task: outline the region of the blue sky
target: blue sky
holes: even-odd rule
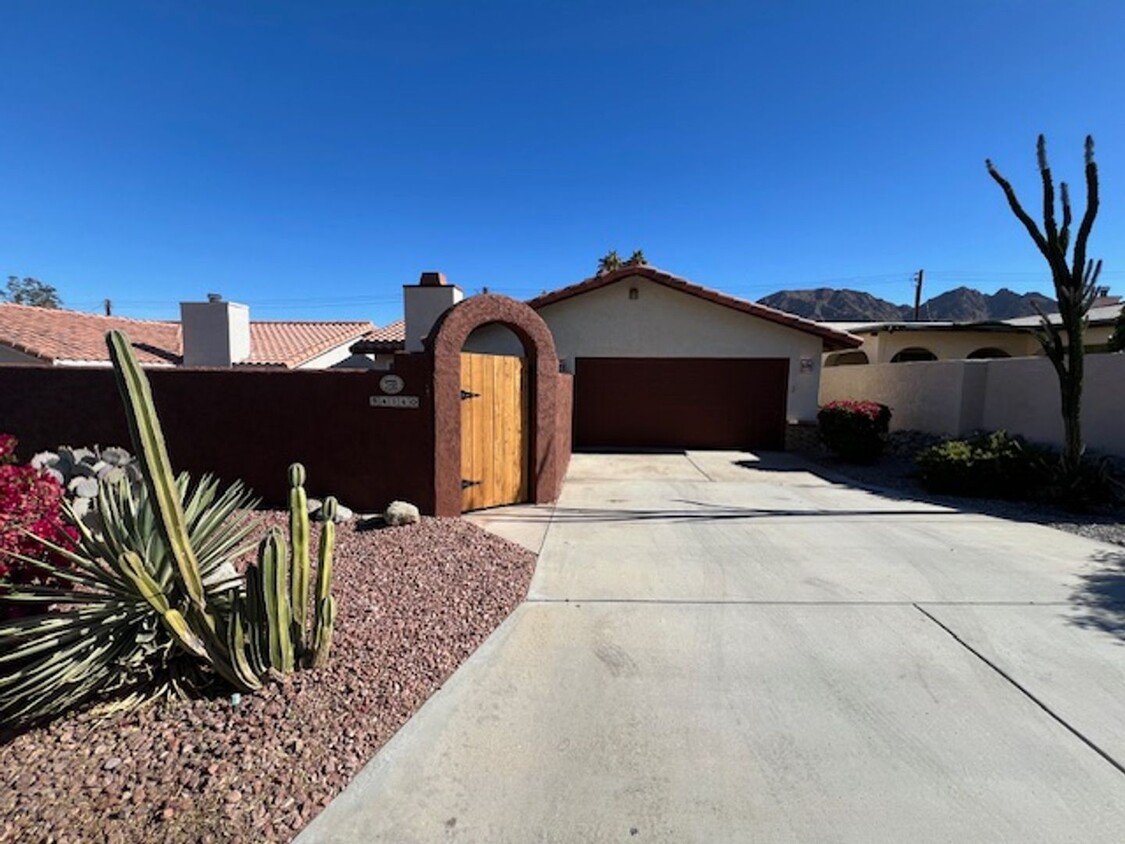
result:
[[[958,285],[1051,292],[1044,262],[983,169],[991,156],[1032,209],[1040,203],[1034,149],[1036,133],[1046,132],[1053,169],[1083,205],[1082,142],[1088,132],[1096,138],[1103,200],[1090,251],[1106,260],[1105,282],[1125,293],[1125,50],[1125,3],[992,0],[921,2],[456,2],[57,2],[6,0],[0,10],[6,69],[0,87],[0,191],[0,275],[35,276],[57,287],[67,306],[96,311],[107,296],[124,316],[176,317],[176,302],[214,291],[249,304],[254,318],[367,318],[382,324],[400,315],[401,285],[437,268],[470,293],[485,288],[523,298],[585,278],[608,249],[644,249],[651,263],[707,285],[755,299],[781,288],[847,286],[906,303],[914,270],[926,268],[927,296]]]

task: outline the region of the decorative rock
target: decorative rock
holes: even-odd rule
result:
[[[324,521],[323,503],[318,500],[310,499],[310,518],[315,521]],[[337,510],[334,522],[338,524],[351,520],[354,516],[353,510],[341,504],[337,504]],[[314,500],[317,505],[315,511],[311,506]]]
[[[398,500],[391,502],[386,509],[384,516],[385,523],[389,526],[398,526],[417,523],[420,521],[420,513],[418,508],[414,505],[404,501]]]
[[[95,498],[98,494],[98,482],[96,478],[80,476],[75,476],[67,486],[68,491],[78,498],[86,498],[90,499]]]
[[[310,516],[316,514],[321,510],[323,503],[320,499],[309,497],[307,500],[307,509]]]

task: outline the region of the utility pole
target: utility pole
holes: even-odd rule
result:
[[[112,303],[110,299],[107,298],[103,300],[105,316],[112,316]]]
[[[914,279],[915,283],[914,318],[915,322],[920,321],[920,310],[921,298],[924,276],[924,270],[920,269],[916,274]]]

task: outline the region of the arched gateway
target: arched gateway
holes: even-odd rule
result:
[[[456,515],[466,510],[527,501],[546,502],[556,498],[565,464],[557,455],[563,448],[569,454],[569,443],[558,443],[560,376],[554,341],[547,326],[533,309],[509,297],[485,293],[464,300],[448,309],[436,323],[424,343],[433,361],[433,392],[435,428],[435,510],[438,515]],[[475,329],[496,323],[514,332],[523,348],[523,358],[464,353],[465,342]]]

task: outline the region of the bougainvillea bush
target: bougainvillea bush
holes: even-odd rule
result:
[[[74,529],[65,524],[62,511],[65,490],[59,482],[44,471],[15,462],[16,437],[0,433],[0,593],[6,584],[49,583],[61,585],[34,564],[35,559],[61,565],[66,562],[35,540],[35,535],[67,548],[72,547],[77,536]],[[0,603],[0,618],[12,616],[12,608]]]
[[[851,462],[872,462],[881,455],[887,438],[891,416],[890,407],[873,401],[838,400],[824,405],[818,413],[818,429],[820,438],[826,447],[842,459]]]

